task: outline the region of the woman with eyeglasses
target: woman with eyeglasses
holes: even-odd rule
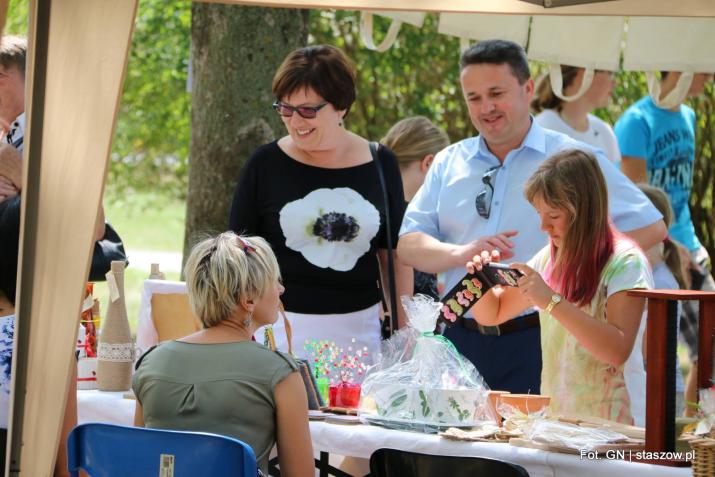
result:
[[[275,99],[273,106],[285,125],[287,135],[257,149],[244,167],[234,196],[230,218],[230,229],[237,232],[258,235],[266,238],[276,253],[286,287],[283,302],[293,328],[293,339],[298,354],[302,354],[305,339],[334,341],[347,351],[367,348],[370,355],[378,351],[380,338],[381,295],[379,281],[387,290],[388,278],[381,279],[381,271],[386,272],[388,254],[394,254],[398,295],[412,295],[412,269],[401,265],[393,250],[388,250],[387,236],[392,237],[391,246],[395,249],[404,210],[403,189],[395,156],[386,148],[380,146],[374,162],[368,141],[344,128],[346,117],[355,99],[355,67],[342,51],[332,46],[318,45],[295,50],[287,56],[274,76],[272,88]],[[278,347],[284,350],[285,338],[280,321],[273,329]],[[384,178],[385,192],[381,185],[380,172]],[[390,231],[386,226],[387,214],[390,220]]]
[[[631,354],[644,310],[645,298],[628,296],[627,290],[652,288],[652,277],[646,257],[638,247],[614,228],[608,217],[608,198],[605,180],[597,161],[590,153],[574,149],[561,152],[547,159],[527,182],[524,194],[540,216],[542,229],[549,235],[549,243],[526,264],[510,264],[523,274],[516,287],[493,287],[472,308],[473,314],[482,325],[497,325],[533,307],[539,309],[543,363],[540,392],[551,397],[550,411],[553,415],[594,416],[628,424],[633,422],[629,394],[624,379],[624,364]],[[484,263],[499,260],[499,254],[495,251],[474,257],[467,265],[467,270],[480,269]]]
[[[534,98],[531,104],[532,109],[536,115],[535,119],[542,127],[563,133],[575,139],[601,149],[614,164],[619,165],[621,161],[621,155],[613,128],[607,123],[591,113],[595,109],[608,107],[614,84],[613,72],[604,70],[595,70],[589,87],[578,97],[568,101],[556,96],[552,87],[550,75],[546,74],[539,80]],[[576,66],[561,65],[563,82],[562,96],[569,98],[577,94],[582,86],[586,70]]]
[[[178,340],[163,343],[147,352],[139,361],[132,381],[137,400],[134,425],[142,427],[208,432],[234,437],[250,445],[254,451],[259,469],[268,476],[268,460],[272,447],[277,444],[281,475],[296,476],[314,476],[313,456],[307,416],[308,406],[304,384],[293,359],[284,353],[273,351],[251,339],[257,327],[276,322],[282,291],[278,264],[269,244],[260,237],[242,237],[228,231],[214,238],[203,240],[192,249],[185,268],[187,287],[190,305],[203,326],[202,330]]]

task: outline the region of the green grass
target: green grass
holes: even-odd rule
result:
[[[140,193],[134,192],[122,197],[116,193],[107,194],[105,201],[105,216],[122,238],[126,248],[138,250],[165,251],[182,252],[183,246],[186,206],[185,202],[153,193]]]

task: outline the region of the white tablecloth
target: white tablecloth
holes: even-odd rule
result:
[[[526,468],[531,477],[621,477],[684,477],[693,475],[691,468],[677,468],[607,459],[595,460],[582,459],[578,456],[517,447],[506,444],[452,441],[433,435],[391,430],[373,426],[330,424],[310,421],[310,430],[314,450],[363,458],[368,458],[378,448],[393,448],[431,454],[486,457],[516,463]],[[132,425],[135,405],[134,399],[124,399],[124,392],[78,391],[78,422],[105,422],[123,425]]]
[[[578,456],[518,447],[500,443],[464,442],[453,441],[434,435],[411,432],[391,430],[373,426],[328,424],[323,422],[310,422],[310,429],[314,450],[366,458],[379,448],[393,448],[428,454],[487,457],[519,464],[529,472],[530,477],[614,477],[619,476],[638,477],[683,477],[692,475],[691,468],[677,468],[607,459],[595,460],[582,459]]]
[[[77,392],[78,414],[78,423],[95,422],[101,422],[128,426],[132,426],[134,417],[135,403],[135,399],[125,399],[123,396],[129,392],[106,392],[94,390],[80,390]]]

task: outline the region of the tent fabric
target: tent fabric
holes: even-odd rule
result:
[[[613,71],[618,70],[621,48],[621,40],[624,29],[624,17],[594,17],[534,16],[532,20],[531,32],[529,43],[528,55],[531,59],[554,63],[597,69],[603,69]]]
[[[629,71],[645,71],[662,70],[692,72],[715,72],[715,18],[671,18],[638,17],[629,18],[624,52],[623,69]]]
[[[711,0],[679,0],[674,2],[666,0],[632,0],[608,1],[563,7],[547,8],[521,0],[392,0],[388,2],[381,0],[200,0],[205,2],[250,5],[265,7],[298,8],[311,8],[357,10],[410,11],[465,13],[486,13],[540,15],[569,15],[654,16],[715,17],[715,3]]]
[[[420,12],[385,12],[379,15],[390,18],[393,20],[382,42],[377,46],[374,41],[373,12],[362,12],[360,26],[360,32],[361,38],[366,48],[380,52],[387,51],[395,42],[400,29],[403,22],[411,24],[419,28],[423,23],[425,14]]]
[[[483,40],[495,38],[510,40],[524,47],[526,46],[529,34],[529,27],[530,17],[525,15],[472,14],[441,13],[439,21],[438,33],[459,37],[465,44],[469,40]]]
[[[681,104],[686,98],[693,79],[693,73],[689,72],[682,73],[673,89],[663,98],[661,98],[661,86],[656,72],[646,72],[647,85],[649,93],[655,104],[659,107],[665,109],[671,109]]]

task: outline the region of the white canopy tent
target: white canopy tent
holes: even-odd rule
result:
[[[27,72],[27,101],[28,123],[25,157],[20,277],[17,305],[16,346],[13,362],[15,396],[10,425],[10,463],[7,467],[12,475],[41,476],[50,475],[57,446],[66,390],[70,383],[70,368],[85,280],[89,270],[92,235],[102,194],[138,0],[32,0],[30,10],[30,54]],[[221,2],[268,7],[286,7],[383,11],[405,11],[523,15],[557,15],[715,17],[715,3],[711,0],[624,0],[548,9],[517,0],[392,0],[388,7],[384,0],[243,0]],[[8,1],[0,0],[0,21],[3,26]]]

